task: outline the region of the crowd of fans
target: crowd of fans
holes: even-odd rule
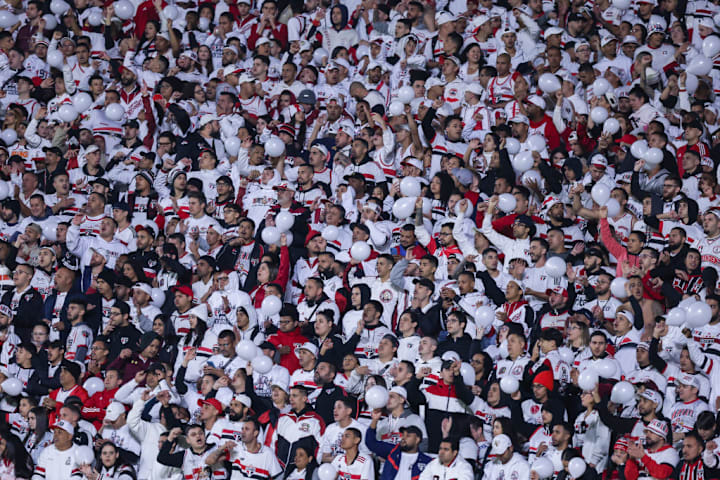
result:
[[[5,0],[0,7],[0,396],[0,479],[5,480],[567,480],[710,480],[720,478],[720,186],[720,61],[719,4],[706,0],[433,0],[259,0],[179,1]]]

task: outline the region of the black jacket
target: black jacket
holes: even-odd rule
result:
[[[43,302],[42,297],[34,288],[29,288],[20,298],[18,305],[13,310],[12,302],[15,289],[10,290],[3,295],[1,303],[11,308],[14,312],[12,323],[15,329],[15,333],[21,338],[22,342],[31,342],[31,337],[32,329],[42,321],[40,315],[43,311]]]
[[[316,400],[315,406],[315,410],[322,418],[326,425],[328,425],[334,422],[334,416],[333,414],[335,402],[350,397],[340,386],[333,384],[323,386]]]

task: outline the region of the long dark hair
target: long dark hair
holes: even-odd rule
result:
[[[30,457],[18,438],[9,431],[9,428],[5,427],[0,431],[0,437],[4,440],[6,445],[1,457],[3,460],[7,460],[13,462],[15,470],[15,474],[17,478],[30,478],[33,472],[32,463]]]
[[[439,195],[440,197],[439,199],[444,206],[446,206],[448,202],[450,197],[455,190],[454,183],[452,179],[448,173],[442,171],[435,174],[434,177],[439,179],[441,186]],[[426,198],[434,198],[434,196],[428,187]]]
[[[30,412],[34,414],[36,419],[36,427],[33,433],[37,436],[35,438],[39,441],[43,438],[45,434],[49,429],[49,419],[47,411],[44,407],[33,407]]]

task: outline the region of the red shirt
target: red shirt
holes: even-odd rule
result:
[[[300,367],[299,359],[297,357],[295,353],[295,349],[310,341],[300,333],[300,329],[296,328],[293,332],[286,332],[278,331],[276,334],[269,336],[268,341],[278,348],[285,346],[290,347],[290,352],[286,354],[281,355],[279,364],[287,369],[291,374]]]

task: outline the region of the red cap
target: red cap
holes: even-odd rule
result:
[[[629,134],[625,134],[618,140],[618,144],[619,143],[633,144],[636,140],[637,142],[637,137],[634,136]]]
[[[547,292],[545,293],[549,295],[552,293],[558,294],[564,297],[564,298],[568,298],[568,293],[567,289],[559,285],[545,291]]]
[[[170,289],[174,292],[179,292],[192,298],[194,297],[193,292],[190,286],[184,285],[176,285]]]
[[[544,370],[536,375],[533,380],[533,383],[539,384],[545,386],[548,390],[552,391],[554,388],[554,380],[552,372],[549,370]]]
[[[615,444],[614,447],[615,450],[620,450],[626,452],[628,451],[629,445],[629,441],[628,437],[624,436],[618,439]]]
[[[215,398],[212,398],[208,399],[204,399],[198,400],[198,405],[201,406],[205,404],[208,404],[214,407],[218,412],[222,414],[224,410],[224,409],[220,401]]]
[[[307,246],[312,239],[316,237],[321,235],[321,233],[315,230],[310,230],[307,235],[305,241],[304,246],[307,247]]]

